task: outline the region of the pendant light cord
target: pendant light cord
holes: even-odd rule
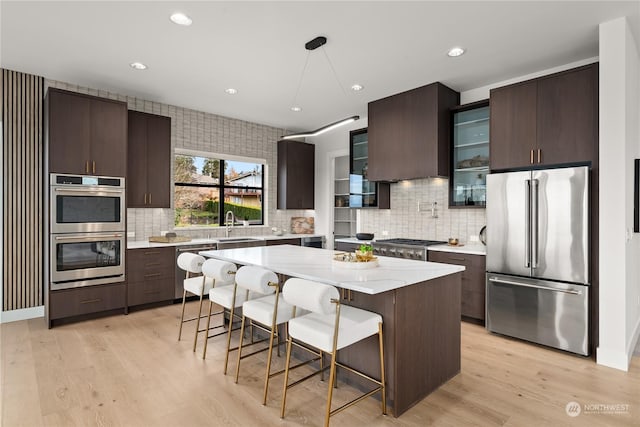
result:
[[[302,71],[300,75],[299,81],[297,87],[291,106],[293,107],[297,106],[296,102],[303,80],[309,60],[310,52],[312,51],[308,51]]]
[[[322,50],[333,73],[334,77],[336,80],[344,95],[346,99],[347,97],[347,93],[345,89],[341,83],[336,72],[331,60],[325,50],[324,46],[323,45]]]

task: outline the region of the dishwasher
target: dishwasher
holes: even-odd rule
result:
[[[212,250],[217,250],[217,243],[209,243],[207,244],[182,245],[176,247],[176,270],[175,293],[174,298],[182,301],[183,293],[184,291],[183,286],[183,282],[186,276],[186,272],[177,266],[177,258],[183,253],[192,253],[197,254],[201,251]]]

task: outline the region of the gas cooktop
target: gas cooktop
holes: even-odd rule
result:
[[[448,243],[445,241],[426,240],[416,239],[394,238],[392,239],[375,240],[377,241],[375,243],[391,244],[400,245],[423,246],[427,246]]]
[[[448,243],[444,241],[413,239],[395,238],[393,239],[389,239],[377,240],[373,242],[373,250],[376,255],[386,256],[427,261],[427,246]]]

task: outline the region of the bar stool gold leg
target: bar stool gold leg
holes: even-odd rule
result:
[[[330,377],[328,391],[327,403],[324,426],[327,427],[329,426],[329,420],[330,416],[331,408],[332,395],[335,381],[336,367],[335,363],[336,355],[335,350],[332,354],[331,362]]]
[[[284,383],[280,418],[284,418],[286,399],[289,370],[290,360],[292,345],[292,338],[288,336],[287,339],[287,347],[284,377]]]
[[[245,325],[245,318],[244,314],[243,314],[241,326],[240,339],[238,347],[238,353],[236,370],[235,375],[235,382],[237,385],[238,381],[239,373],[241,358],[244,333]]]
[[[272,350],[274,338],[274,329],[278,327],[276,325],[275,328],[273,326],[271,329],[268,353],[267,367],[266,372],[264,389],[263,398],[263,405],[266,405],[267,396],[270,373],[270,369],[272,360]],[[279,333],[277,337],[279,338]]]
[[[385,376],[384,357],[383,342],[383,338],[382,323],[379,323],[379,337],[380,355],[381,377],[381,392],[382,410],[382,414],[386,416],[386,383]]]
[[[196,323],[196,328],[195,332],[193,348],[193,352],[197,351],[196,350],[197,341],[199,332],[199,327],[202,308],[203,300],[203,295],[201,292],[199,306],[198,315]],[[204,282],[203,285],[204,287]]]
[[[214,302],[210,301],[208,313],[205,341],[203,351],[202,359],[204,360],[206,357],[207,348],[208,342],[208,333],[210,326],[211,315],[213,303]]]
[[[235,299],[234,297],[232,306],[230,312],[230,320],[227,338],[227,347],[226,351],[224,369],[223,373],[226,375],[227,373],[229,354],[231,338],[233,324],[234,314]],[[240,339],[242,342],[242,336],[241,334]]]
[[[182,310],[180,324],[179,328],[179,332],[178,341],[180,341],[182,328],[184,322],[184,318],[186,299],[186,290],[183,291]]]

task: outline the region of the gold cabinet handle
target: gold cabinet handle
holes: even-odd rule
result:
[[[147,193],[144,193],[144,203],[146,206],[147,202]]]
[[[541,163],[541,149],[538,149],[537,152],[537,162],[540,163]]]
[[[92,169],[94,175],[96,172],[96,163],[94,160],[92,163]]]
[[[88,159],[85,163],[85,173],[87,173],[88,175],[89,171],[89,162]]]
[[[152,193],[149,193],[149,203],[151,206],[152,202]]]
[[[101,302],[101,298],[94,298],[96,299],[92,299],[81,301],[80,300],[80,304],[89,304],[94,303]]]
[[[532,148],[530,151],[530,164],[533,164],[534,162],[534,151]]]
[[[352,292],[349,288],[348,293],[348,301],[352,301],[353,297],[352,299]]]

